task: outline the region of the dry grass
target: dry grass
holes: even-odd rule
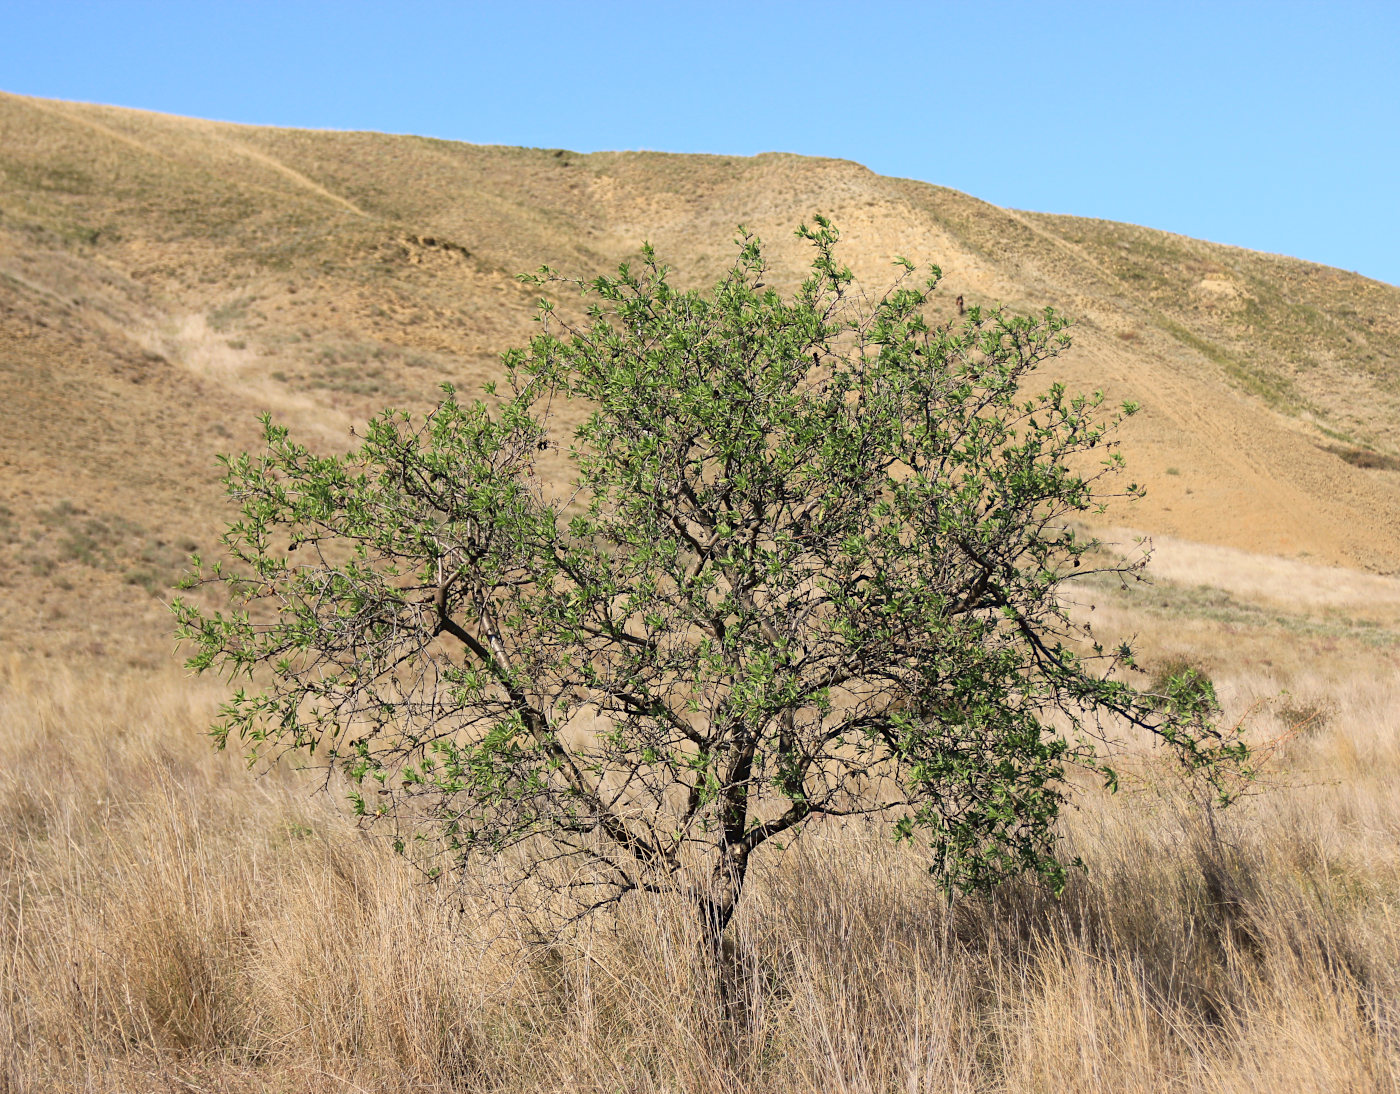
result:
[[[1342,567],[1319,565],[1296,559],[1264,555],[1223,546],[1200,543],[1164,535],[1149,536],[1152,551],[1151,574],[1154,580],[1192,587],[1207,586],[1224,591],[1234,597],[1293,613],[1339,611],[1353,617],[1367,617],[1388,625],[1400,624],[1400,577],[1378,575]],[[1101,539],[1115,552],[1136,557],[1142,534],[1117,527],[1097,531]]]
[[[1287,711],[1259,716],[1261,734],[1291,730],[1269,790],[1226,817],[1219,844],[1205,836],[1198,815],[1146,764],[1127,801],[1091,798],[1067,820],[1066,835],[1091,866],[1058,902],[1028,886],[948,907],[918,865],[874,832],[825,831],[768,864],[736,926],[737,980],[721,998],[682,917],[664,902],[643,903],[548,954],[523,947],[512,921],[482,916],[485,900],[447,906],[347,823],[304,777],[286,771],[256,781],[229,757],[211,755],[202,733],[215,693],[172,675],[79,678],[16,660],[0,675],[0,1090],[269,1090],[908,1091],[1369,1091],[1394,1089],[1400,1069],[1400,930],[1393,913],[1400,887],[1400,680],[1297,680]],[[1274,681],[1242,676],[1220,682],[1237,709]]]
[[[1373,1091],[1397,1087],[1400,857],[1400,601],[1394,537],[1400,481],[1384,468],[1400,446],[1395,372],[1400,290],[1323,268],[1103,222],[1022,214],[836,161],[608,154],[587,157],[364,134],[255,129],[0,95],[0,283],[0,399],[16,424],[0,441],[0,629],[14,661],[0,664],[0,1094],[69,1090],[1108,1091]],[[163,571],[130,583],[144,552],[190,541],[207,548],[223,525],[214,453],[256,446],[254,412],[271,409],[319,449],[344,445],[346,428],[391,398],[422,409],[447,378],[469,391],[500,374],[495,353],[528,337],[533,296],[510,276],[543,263],[583,274],[613,266],[649,237],[691,284],[721,273],[733,224],[744,220],[769,240],[776,284],[792,284],[809,258],[790,230],[817,208],[844,226],[856,270],[880,283],[895,252],[941,262],[951,298],[1062,308],[1081,319],[1079,347],[1053,378],[1146,403],[1125,436],[1133,474],[1152,486],[1146,503],[1109,519],[1159,533],[1159,585],[1127,595],[1092,588],[1098,633],[1149,630],[1148,668],[1178,657],[1206,667],[1233,712],[1286,690],[1256,730],[1286,737],[1270,789],[1224,819],[1219,842],[1147,760],[1122,799],[1087,798],[1064,832],[1091,867],[1058,902],[1027,886],[949,907],[916,862],[867,829],[830,830],[764,866],[735,925],[736,970],[722,994],[675,906],[641,902],[549,954],[522,944],[520,922],[486,916],[491,878],[449,905],[357,832],[308,778],[284,771],[257,781],[201,736],[218,695],[165,669]],[[131,520],[130,559],[95,555],[53,516],[63,504]],[[1245,554],[1238,547],[1372,569],[1373,575]],[[1285,423],[1266,402],[1312,424]]]

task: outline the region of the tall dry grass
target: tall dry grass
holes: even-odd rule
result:
[[[1196,811],[1150,763],[1116,801],[1090,795],[1066,820],[1066,837],[1090,866],[1058,901],[1029,885],[949,905],[917,863],[869,828],[823,830],[764,866],[734,927],[734,970],[718,982],[676,906],[644,900],[548,952],[527,946],[511,920],[487,917],[469,887],[446,903],[346,822],[309,779],[287,771],[255,779],[201,736],[216,693],[173,675],[85,677],[18,660],[0,668],[0,1090],[22,1094],[60,1090],[981,1091],[1388,1091],[1400,1075],[1400,680],[1295,680],[1285,715],[1295,730],[1281,748],[1269,790],[1222,817],[1214,839]],[[1230,706],[1240,710],[1277,681],[1243,677],[1220,682]],[[1284,731],[1277,711],[1257,715],[1263,735]]]

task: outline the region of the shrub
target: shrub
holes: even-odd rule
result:
[[[567,920],[641,891],[681,888],[717,946],[759,847],[789,843],[822,819],[881,814],[953,889],[978,890],[1028,870],[1061,887],[1067,865],[1057,854],[1054,825],[1076,767],[1112,783],[1116,730],[1132,723],[1158,735],[1193,770],[1220,787],[1248,754],[1240,740],[1214,729],[1206,693],[1178,688],[1166,704],[1118,679],[1134,659],[1128,645],[1106,648],[1070,620],[1058,594],[1096,544],[1075,534],[1069,518],[1102,505],[1121,458],[1110,430],[1133,406],[1102,415],[1103,395],[1069,395],[1058,382],[1027,395],[1025,379],[1069,345],[1065,319],[969,309],[961,325],[931,326],[922,316],[939,271],[921,281],[910,261],[885,293],[869,298],[835,257],[837,231],[822,218],[799,231],[816,249],[811,275],[789,300],[768,287],[759,241],[743,233],[736,262],[709,294],[676,290],[650,248],[614,277],[570,281],[544,269],[532,281],[549,291],[581,290],[587,318],[572,324],[542,301],[538,336],[504,358],[510,390],[494,405],[460,401],[453,390],[424,421],[390,409],[368,423],[360,449],[343,456],[316,456],[265,418],[266,453],[226,459],[226,485],[242,512],[223,539],[231,559],[203,576],[223,583],[239,604],[221,613],[176,601],[179,632],[195,644],[189,666],[245,679],[215,729],[219,742],[240,737],[255,757],[313,753],[350,780],[352,808],[431,872],[488,857]],[[569,398],[593,408],[571,441],[571,489],[548,489],[536,473],[539,454],[562,444],[550,407]]]
[[[1155,669],[1146,692],[1154,703],[1162,709],[1185,707],[1189,709],[1201,708],[1213,711],[1218,710],[1218,701],[1213,682],[1206,671],[1186,658],[1178,657],[1165,661]]]

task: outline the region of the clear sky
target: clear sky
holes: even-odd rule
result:
[[[264,2],[102,3],[0,0],[0,90],[242,122],[415,133],[474,142],[592,150],[629,149],[746,154],[777,150],[854,159],[881,173],[928,180],[1010,207],[1109,218],[1322,262],[1400,285],[1400,0],[1318,3],[1001,3],[949,2],[558,3]]]

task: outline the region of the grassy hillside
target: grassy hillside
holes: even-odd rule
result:
[[[946,276],[943,305],[951,315],[954,297],[1024,309],[1051,304],[1078,318],[1078,347],[1061,370],[1066,381],[1146,403],[1127,440],[1133,475],[1147,483],[1150,497],[1114,522],[1200,541],[1394,573],[1400,562],[1400,289],[1339,271],[1108,222],[1015,213],[936,186],[880,177],[852,163],[779,155],[737,158],[484,147],[401,136],[248,127],[0,95],[0,400],[8,427],[0,438],[0,532],[11,576],[4,624],[30,635],[52,623],[54,583],[84,587],[97,632],[144,617],[149,598],[121,592],[164,584],[184,542],[208,543],[218,515],[213,454],[250,444],[254,414],[267,409],[324,444],[387,402],[426,407],[444,379],[474,388],[497,373],[499,352],[528,335],[533,298],[513,276],[544,263],[579,274],[607,269],[650,239],[686,282],[701,283],[724,268],[734,225],[744,221],[768,241],[779,284],[797,280],[807,255],[790,230],[815,210],[836,218],[856,272],[879,281],[896,252],[941,264]]]
[[[853,163],[780,155],[741,158],[486,147],[400,136],[247,127],[0,95],[0,1094],[61,1090],[1120,1091],[1392,1091],[1400,1089],[1400,748],[1400,289],[1336,270],[1118,223],[1008,211],[940,187],[878,176]],[[1269,762],[1258,793],[1224,816],[1204,811],[1150,751],[1125,757],[1120,801],[1091,789],[1063,832],[1089,865],[1061,902],[1019,884],[990,901],[945,902],[931,879],[877,829],[851,823],[764,863],[734,933],[745,959],[725,1000],[664,900],[631,903],[614,923],[541,956],[521,921],[484,915],[493,879],[475,876],[440,901],[301,772],[280,768],[258,781],[202,737],[221,691],[174,668],[166,600],[190,550],[212,548],[226,517],[215,455],[254,446],[257,414],[270,411],[314,447],[348,446],[350,428],[387,403],[426,410],[445,380],[472,392],[499,374],[499,352],[529,337],[534,298],[514,277],[544,264],[582,275],[609,269],[650,239],[683,283],[703,284],[725,269],[738,222],[764,237],[779,287],[797,282],[808,256],[791,229],[817,210],[837,220],[856,273],[880,284],[896,253],[943,267],[942,317],[966,303],[1060,309],[1077,318],[1075,351],[1055,363],[1055,379],[1143,402],[1123,449],[1148,499],[1105,517],[1105,539],[1126,553],[1142,531],[1158,543],[1154,584],[1083,588],[1102,640],[1136,633],[1148,673],[1185,661],[1203,669]]]

